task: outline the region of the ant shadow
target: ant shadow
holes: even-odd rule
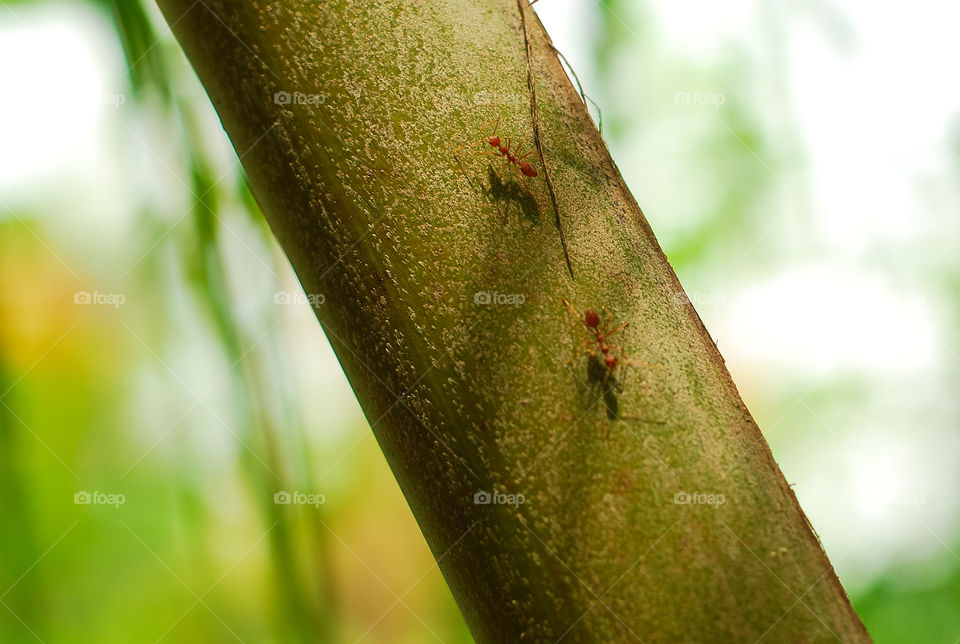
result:
[[[624,416],[620,414],[619,396],[624,390],[627,371],[631,367],[624,365],[620,371],[624,374],[620,379],[606,367],[602,360],[597,355],[589,355],[587,362],[587,383],[580,382],[588,406],[593,405],[599,398],[603,403],[607,419],[614,421],[634,422],[644,424],[665,425],[667,421],[633,416]]]
[[[488,177],[490,181],[490,187],[489,191],[494,201],[504,203],[504,222],[510,217],[510,207],[513,202],[518,206],[520,214],[532,224],[538,224],[540,220],[540,209],[537,201],[527,188],[514,179],[503,180],[492,167],[488,167]]]
[[[453,158],[459,168],[461,174],[471,186],[475,187],[480,193],[488,196],[492,201],[504,204],[504,223],[510,217],[510,204],[516,204],[522,217],[534,225],[538,224],[540,220],[540,205],[527,186],[521,184],[520,180],[511,178],[504,180],[491,164],[487,166],[489,185],[485,187],[480,180],[472,178],[465,168],[460,158],[454,153]],[[502,170],[509,172],[508,168]]]
[[[623,386],[614,375],[596,355],[589,355],[587,365],[587,385],[588,391],[595,399],[599,398],[603,401],[607,417],[611,420],[620,420],[618,395],[622,392]]]

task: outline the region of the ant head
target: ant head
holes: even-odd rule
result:
[[[586,309],[585,314],[584,321],[587,326],[595,329],[599,326],[600,322],[600,318],[598,314],[595,310],[591,309]]]
[[[521,173],[528,177],[537,177],[538,173],[535,167],[531,163],[527,162],[523,162],[519,166]]]
[[[611,353],[604,357],[604,361],[608,369],[612,371],[616,368],[617,364],[617,357]]]
[[[492,146],[495,147],[499,147],[501,142],[499,136],[492,136],[487,138],[487,142]]]

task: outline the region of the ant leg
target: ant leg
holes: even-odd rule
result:
[[[651,363],[640,361],[635,362],[631,360],[630,365],[635,367],[641,365],[644,367],[652,369],[657,369],[661,370],[666,369],[662,365],[655,363]]]
[[[530,150],[521,157],[519,154],[520,148],[522,148],[522,144],[530,133],[528,129],[524,135],[521,141],[521,146],[519,146],[516,154],[518,157],[518,161],[529,156],[532,154],[536,155],[536,158],[542,163],[544,161],[535,147]]]
[[[525,175],[521,171],[518,163],[514,165],[514,169],[516,172],[518,177],[521,181],[523,183],[524,187],[528,193],[532,196],[532,192],[530,190],[529,184]]]
[[[508,166],[511,164],[508,160],[507,162],[494,172],[494,177],[499,180],[501,172]],[[489,189],[492,193],[494,190],[494,186],[492,182]],[[497,156],[503,156],[501,155],[494,155]]]
[[[591,346],[594,340],[590,339],[582,342],[576,349],[572,358],[568,362],[568,364],[572,364],[576,359],[582,355],[592,356],[596,354],[596,348]]]
[[[486,156],[504,157],[498,150],[493,150],[487,149],[486,141],[475,140],[455,148],[451,153],[455,160],[459,161],[458,153],[463,150],[467,150],[470,154],[478,154]],[[476,145],[484,145],[480,149],[476,149]]]
[[[613,320],[613,315],[607,310],[605,306],[602,305],[601,308],[602,312],[606,315],[606,317],[600,330],[606,335],[606,330],[610,324]]]
[[[499,153],[499,151],[495,149],[489,149],[485,148],[478,150],[471,151],[475,154],[479,154],[484,156],[488,156],[498,158],[503,158],[503,155]]]
[[[520,153],[522,149],[527,137],[530,134],[528,129],[524,134],[522,138],[520,143],[514,152],[519,166],[519,162],[532,154],[536,154],[536,158],[543,164],[543,161],[536,149],[537,148],[533,148],[527,152],[522,155]]]
[[[596,355],[596,347],[593,346],[594,340],[591,338],[582,341],[577,350],[578,354],[584,353],[587,355]]]
[[[498,180],[500,179],[500,173],[504,171],[502,170],[511,164],[508,160],[507,162],[502,165],[497,171],[493,173],[494,178]],[[490,184],[490,192],[493,192],[493,179],[491,179]],[[503,156],[498,154],[497,154],[493,156]]]
[[[458,154],[461,150],[467,149],[467,151],[473,154],[483,154],[483,150],[474,149],[478,141],[472,141],[458,147],[452,151],[451,156],[453,160],[458,167],[461,174],[462,174],[469,184],[473,184],[473,180],[463,165],[463,161]],[[482,190],[482,182],[480,186]]]
[[[495,136],[500,122],[500,115],[495,118],[488,120],[480,126],[480,131],[486,131],[488,125],[493,124],[493,127],[489,135],[489,138]],[[462,149],[480,144],[486,144],[488,136],[478,140],[474,140],[457,148],[454,152],[454,154]]]
[[[451,153],[455,158],[458,152],[465,149],[471,148],[477,145],[478,141],[471,141],[454,149]],[[481,151],[473,150],[469,151],[476,153]]]
[[[634,365],[633,361],[631,361],[622,347],[618,345],[608,345],[609,350],[612,352],[619,352],[618,366],[620,367],[621,379],[615,379],[614,388],[620,393],[624,391],[627,375]]]
[[[609,350],[612,352],[619,352],[619,361],[625,365],[630,366],[634,366],[634,362],[630,360],[622,346],[618,345],[607,345]]]
[[[499,126],[500,118],[498,115],[496,118],[488,120],[481,125],[480,128],[481,131],[486,131],[488,125],[493,124],[493,128],[491,131],[489,136],[494,136]]]
[[[531,155],[536,153],[536,151],[532,149],[526,153],[521,156],[516,156],[519,153],[515,153],[515,160],[517,171],[529,191],[529,186],[526,175],[525,176],[521,167],[523,160]],[[537,158],[539,159],[539,155]]]
[[[603,332],[604,337],[608,337],[625,329],[629,326],[629,321],[621,324],[613,329],[608,331]]]
[[[458,147],[452,152],[453,156],[456,157],[457,153],[466,148],[472,148],[479,144],[483,145],[487,142],[485,138],[483,139],[470,141],[465,144]],[[494,126],[490,136],[494,136],[499,125],[500,118],[499,115],[496,119],[492,119],[481,125],[481,130],[485,130],[488,124],[493,123]],[[471,149],[470,152],[488,155],[493,155],[492,151],[483,149],[479,150]],[[499,157],[503,155],[495,155]]]
[[[486,149],[486,145],[481,149],[476,149],[476,145],[484,142],[478,141],[474,141],[457,147],[451,154],[452,158],[459,168],[461,173],[469,183],[473,183],[471,176],[467,171],[463,164],[464,162],[458,153],[462,150],[466,149],[467,153],[485,156],[502,157],[502,155],[497,154],[490,150]],[[483,191],[483,182],[481,181],[478,187]],[[491,190],[494,188],[491,185]]]
[[[623,384],[616,376],[612,370],[607,369],[601,384],[601,389],[605,400],[608,395],[613,395],[613,392],[622,393],[623,388]]]
[[[625,359],[623,366],[621,370],[622,376],[617,385],[618,391],[622,393],[625,387],[627,376],[630,370],[629,368],[633,364]]]
[[[518,145],[514,151],[515,156],[519,156],[520,152],[522,149],[527,137],[529,133],[528,131],[525,131],[522,136]]]
[[[532,196],[532,193],[530,189],[528,181],[525,175],[517,168],[519,178],[520,178],[527,192]]]

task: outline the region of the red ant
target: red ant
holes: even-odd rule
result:
[[[584,342],[583,346],[577,350],[577,354],[585,349],[589,355],[596,356],[598,351],[602,357],[602,361],[607,371],[605,379],[612,377],[618,365],[632,366],[633,362],[629,360],[621,346],[608,344],[609,337],[622,331],[629,326],[629,321],[610,329],[614,317],[603,307],[606,317],[602,322],[600,315],[592,308],[586,309],[583,318],[565,297],[563,303],[574,316],[588,329],[592,337]]]
[[[608,419],[661,424],[665,421],[635,417],[627,418],[620,415],[617,394],[623,392],[626,369],[639,363],[629,360],[621,346],[608,344],[609,337],[622,331],[630,325],[628,321],[611,328],[613,317],[603,306],[604,320],[596,310],[588,308],[582,317],[565,297],[562,301],[567,308],[587,329],[591,335],[577,351],[577,355],[585,350],[589,357],[587,371],[589,386],[599,385]],[[614,374],[619,365],[623,374],[618,382]],[[660,365],[649,364],[640,362],[644,366],[662,369]],[[603,436],[607,436],[610,428],[604,428]]]
[[[485,137],[484,141],[493,150],[480,153],[487,154],[506,159],[505,163],[496,172],[497,177],[508,166],[513,165],[524,183],[529,188],[526,182],[526,178],[536,178],[540,173],[533,164],[523,159],[535,153],[534,149],[520,155],[526,137],[526,133],[521,139],[519,144],[514,149],[508,136],[505,141],[497,133],[500,117],[495,120],[491,136]],[[477,142],[472,142],[458,148],[454,152],[454,157],[457,151],[470,146]]]

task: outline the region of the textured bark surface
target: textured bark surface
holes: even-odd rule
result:
[[[553,641],[865,641],[869,639],[710,339],[616,169],[532,11],[527,16],[544,154],[551,171],[575,275],[569,276],[543,172],[525,188],[510,167],[497,178],[489,157],[452,150],[490,134],[487,122],[499,117],[499,132],[516,140],[531,126],[524,33],[516,0],[412,1],[297,0],[158,0],[212,100],[249,176],[254,192],[307,292],[325,295],[316,312],[477,641],[488,642]],[[589,336],[561,303],[563,297],[582,310],[603,305],[629,326],[618,342],[640,365],[630,369],[620,391],[604,392],[604,368],[575,350]],[[524,495],[521,505],[474,503],[477,491]],[[523,295],[519,306],[477,302],[480,292]],[[676,503],[679,492],[722,495],[724,503]],[[293,96],[289,103],[274,98],[281,91]]]

